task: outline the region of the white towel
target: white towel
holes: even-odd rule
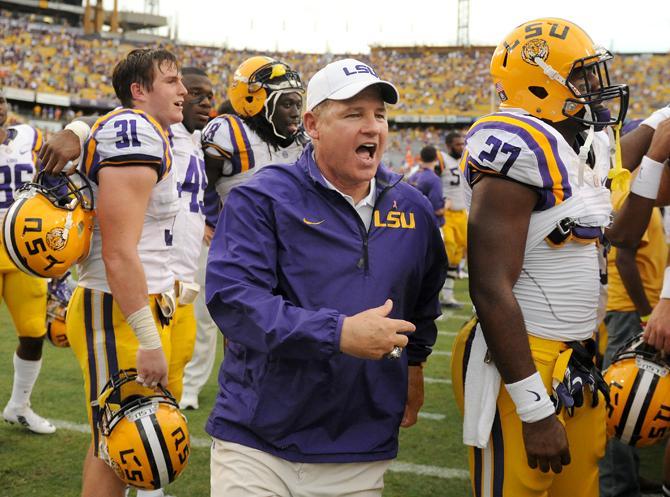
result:
[[[484,449],[488,445],[496,410],[496,403],[501,384],[501,376],[493,363],[486,363],[485,358],[487,350],[487,346],[479,324],[477,324],[467,366],[464,393],[464,407],[463,440],[464,444]]]

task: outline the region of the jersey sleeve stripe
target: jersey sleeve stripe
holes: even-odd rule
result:
[[[164,160],[161,165],[158,176],[158,181],[165,177],[170,171],[172,163],[172,157],[169,137],[167,131],[163,129],[160,125],[154,118],[142,111],[133,109],[133,112],[139,115],[152,125],[155,130],[163,140]]]
[[[149,165],[152,167],[160,167],[164,161],[159,157],[141,154],[133,154],[107,158],[99,163],[102,166],[106,166],[110,165],[117,166],[126,166],[130,165],[137,166]]]
[[[43,144],[43,135],[41,131],[37,129],[34,129],[35,135],[32,146],[32,159],[37,169],[38,167],[38,154]]]
[[[87,140],[86,147],[84,153],[84,158],[83,162],[84,166],[84,172],[87,177],[93,181],[97,182],[91,175],[93,163],[96,162],[97,150],[97,142],[95,138],[92,134],[88,141]]]
[[[254,167],[253,153],[251,149],[250,145],[242,124],[237,117],[227,115],[225,118],[229,124],[231,142],[236,150],[237,153],[233,153],[231,160],[234,170],[243,173]]]
[[[437,153],[438,166],[440,173],[444,172],[446,167],[444,159],[443,154],[442,152],[438,150]]]
[[[230,160],[232,156],[230,152],[224,149],[218,145],[212,142],[207,142],[204,149],[205,154],[210,155],[208,154],[207,153],[207,148],[212,148],[216,150],[222,156]],[[214,156],[214,158],[218,158],[216,157]]]
[[[569,192],[566,198],[572,195],[567,168],[564,163],[558,150],[558,143],[555,136],[554,136],[549,132],[541,127],[538,123],[527,117],[513,114],[508,117],[524,123],[541,133],[544,138],[548,141],[552,152],[552,156],[555,160],[558,167],[561,173],[562,179],[562,184],[564,191]]]

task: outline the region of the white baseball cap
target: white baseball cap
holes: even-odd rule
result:
[[[372,67],[355,59],[349,58],[332,62],[320,70],[310,79],[307,89],[307,103],[306,110],[310,111],[319,104],[326,100],[346,100],[356,95],[369,86],[377,84],[381,90],[383,100],[387,103],[394,104],[399,101],[399,93],[395,86],[387,81],[381,80]]]

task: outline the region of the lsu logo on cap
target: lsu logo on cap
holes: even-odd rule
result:
[[[375,71],[371,67],[364,64],[358,64],[352,67],[354,68],[343,67],[342,69],[346,76],[349,76],[357,74],[370,74],[379,80],[379,77]]]

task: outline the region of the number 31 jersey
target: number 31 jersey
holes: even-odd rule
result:
[[[137,109],[119,108],[98,119],[91,129],[91,135],[85,144],[81,167],[92,183],[94,195],[97,205],[98,185],[98,172],[105,167],[127,167],[140,166],[154,168],[159,176],[153,188],[145,214],[143,228],[137,249],[145,274],[149,294],[157,294],[169,290],[174,285],[174,277],[169,263],[174,219],[178,209],[176,181],[172,169],[172,154],[167,133],[151,116]],[[102,244],[99,223],[95,222],[89,257],[79,266],[79,286],[111,293],[107,280],[102,255]]]

